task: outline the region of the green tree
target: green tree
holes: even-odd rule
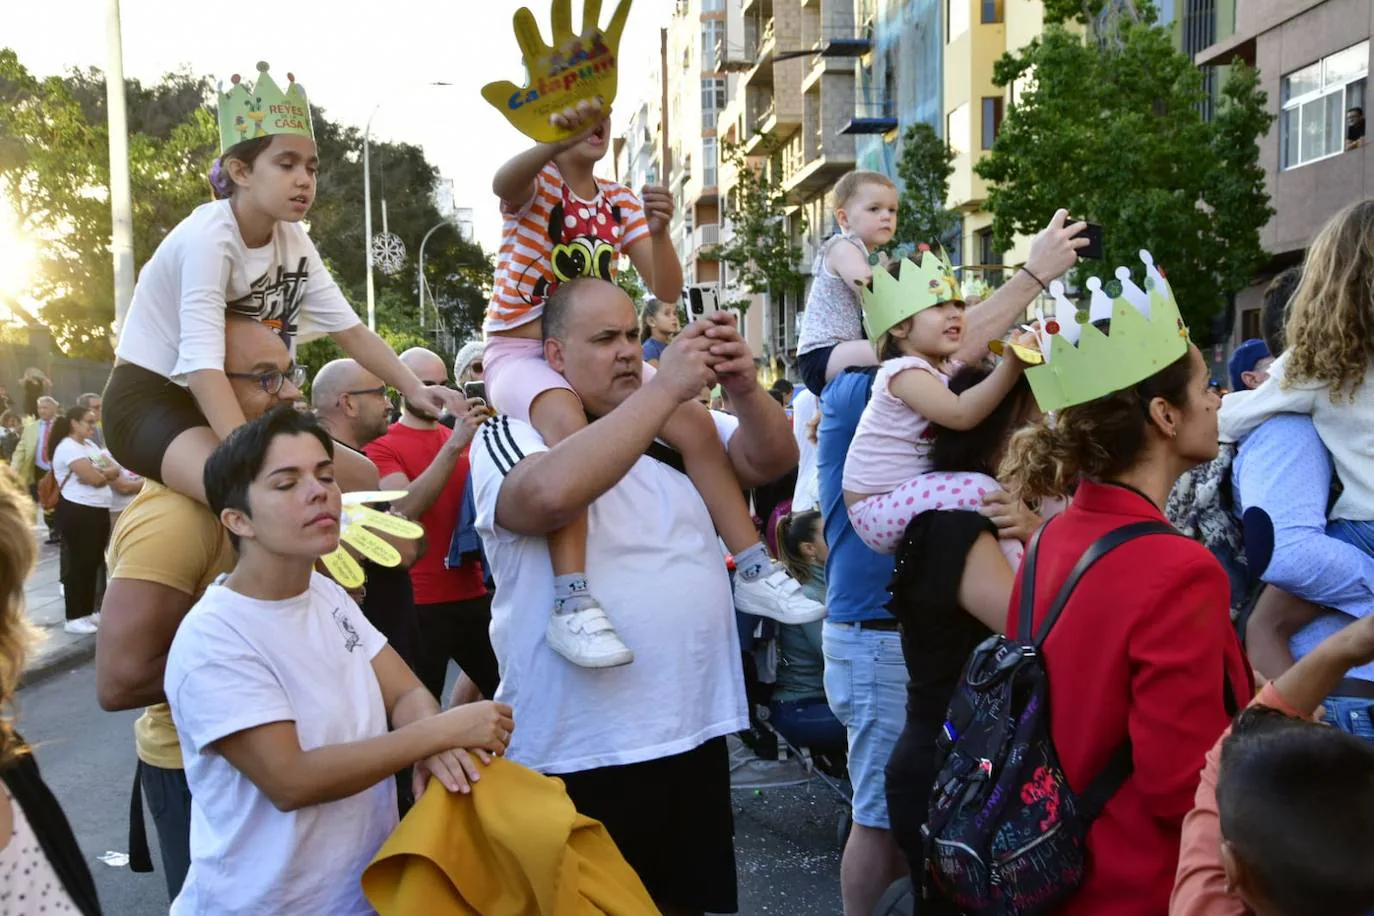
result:
[[[933,244],[945,237],[958,221],[958,214],[945,207],[956,154],[928,123],[918,122],[908,128],[903,137],[901,154],[896,170],[903,187],[899,202],[897,230],[892,240],[895,245],[913,249],[920,244]]]
[[[640,275],[633,264],[626,263],[617,273],[616,282],[638,308],[648,295],[647,290]]]
[[[726,143],[721,162],[733,168],[738,176],[734,191],[725,206],[725,216],[734,231],[730,240],[716,248],[718,259],[728,265],[740,288],[750,293],[768,295],[780,304],[788,293],[799,293],[804,287],[804,275],[797,269],[802,252],[789,234],[786,212],[789,205],[772,149],[765,158],[745,157],[740,146]],[[744,316],[749,306],[748,298],[719,304],[724,308],[735,308]],[[804,232],[804,222],[793,226]]]
[[[1168,31],[1153,24],[1151,9],[1137,19],[1116,5],[1095,23],[1107,23],[1110,40],[1095,41],[1055,24],[1019,52],[1002,57],[994,71],[998,86],[1017,85],[1017,96],[991,152],[975,168],[990,184],[988,204],[998,245],[1009,247],[1013,234],[1035,232],[1057,207],[1067,207],[1075,217],[1090,219],[1104,226],[1105,259],[1080,264],[1074,279],[1080,283],[1091,275],[1110,283],[1115,265],[1136,265],[1136,251],[1147,247],[1167,272],[1182,311],[1199,340],[1208,336],[1208,319],[1225,306],[1228,296],[1246,285],[1265,258],[1257,234],[1273,213],[1264,191],[1256,141],[1272,121],[1253,73],[1237,62],[1217,117],[1209,123],[1200,114],[1204,93],[1199,71],[1173,45]]]
[[[12,50],[0,49],[0,193],[15,209],[22,232],[39,246],[38,267],[30,296],[43,304],[41,316],[68,355],[108,360],[110,329],[114,315],[104,75],[94,67],[40,80],[25,69]],[[140,269],[169,231],[210,195],[205,175],[219,147],[214,112],[205,106],[213,99],[211,79],[183,71],[146,86],[135,80],[127,80],[136,265]],[[403,269],[391,277],[376,273],[379,332],[419,334],[417,252],[425,232],[442,221],[432,199],[438,172],[417,146],[376,142],[371,145],[374,204],[386,193],[390,229],[405,241],[409,257]],[[313,112],[322,166],[315,205],[308,218],[311,234],[341,288],[360,313],[365,309],[361,132],[332,122],[318,106]],[[492,281],[492,259],[477,245],[452,231],[435,233],[426,248],[426,271],[438,310],[452,335],[460,341],[480,330]],[[396,301],[395,321],[408,311],[415,327],[392,326],[384,301]],[[380,231],[380,212],[376,209],[375,231]]]

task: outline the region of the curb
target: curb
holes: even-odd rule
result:
[[[41,683],[56,675],[67,671],[86,663],[94,658],[96,649],[96,637],[92,636],[85,636],[43,655],[25,669],[19,683],[20,688],[31,687]]]

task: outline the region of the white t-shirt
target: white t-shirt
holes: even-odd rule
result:
[[[111,487],[111,503],[110,508],[112,512],[121,512],[131,504],[137,493],[120,494]],[[141,484],[145,479],[126,468],[121,467],[121,480],[132,483]],[[113,460],[112,456],[107,449],[103,449],[102,453],[106,458]]]
[[[792,500],[792,511],[819,510],[819,496],[816,442],[812,441],[808,427],[820,407],[818,399],[809,389],[799,388],[792,402],[793,416],[792,420],[793,434],[799,449],[798,477]]]
[[[179,737],[192,801],[189,872],[171,914],[342,916],[373,913],[359,885],[362,872],[398,822],[394,779],[388,778],[349,798],[287,812],[279,811],[259,788],[211,747],[220,738],[271,722],[294,721],[303,750],[373,738],[388,732],[388,723],[381,690],[370,663],[387,642],[335,582],[314,573],[307,593],[282,601],[257,601],[217,583],[208,589],[179,626],[167,662],[164,685]]]
[[[617,485],[590,505],[586,569],[591,589],[636,657],[630,666],[599,670],[580,668],[550,649],[544,635],[553,603],[553,577],[546,538],[522,536],[495,525],[494,514],[502,484],[516,463],[548,448],[531,426],[502,415],[485,424],[470,453],[479,531],[497,586],[492,609],[491,638],[502,676],[496,699],[513,705],[516,727],[506,756],[537,771],[553,775],[642,762],[686,752],[710,739],[747,728],[747,711],[733,600],[723,556],[707,508],[689,478],[651,457],[641,457]],[[727,442],[738,425],[733,417],[713,413],[722,440]]]
[[[71,462],[81,459],[89,459],[98,470],[108,461],[103,451],[89,438],[80,443],[68,435],[56,446],[53,456],[53,472],[57,482],[61,487],[62,497],[70,502],[97,508],[109,508],[112,503],[112,490],[108,485],[92,486],[86,483],[75,473],[71,473]]]
[[[202,204],[167,235],[139,275],[130,307],[120,331],[115,355],[184,386],[191,371],[224,368],[224,330],[226,310],[246,315],[279,329],[293,353],[296,342],[351,328],[360,320],[324,266],[312,241],[300,223],[277,222],[271,243],[256,250],[246,247],[228,200]]]

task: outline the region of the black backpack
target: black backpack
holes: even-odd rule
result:
[[[1163,522],[1138,522],[1113,530],[1095,541],[1074,566],[1033,637],[1037,551],[1045,526],[1034,536],[1025,556],[1017,639],[994,635],[977,647],[968,660],[936,746],[937,777],[931,796],[927,823],[922,829],[927,869],[926,894],[945,899],[970,916],[1022,916],[1047,912],[1078,890],[1086,870],[1086,838],[1090,824],[1133,771],[1129,737],[1082,793],[1075,793],[1068,784],[1051,738],[1048,676],[1040,649],[1081,578],[1093,564],[1117,547],[1142,536],[1179,533]]]

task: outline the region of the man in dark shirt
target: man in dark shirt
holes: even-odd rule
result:
[[[1359,107],[1352,107],[1347,111],[1346,126],[1346,149],[1351,150],[1361,146],[1365,134],[1365,121],[1363,109]]]

